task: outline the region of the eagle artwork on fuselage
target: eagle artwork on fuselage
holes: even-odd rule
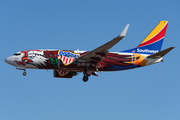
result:
[[[53,71],[54,77],[63,78],[71,78],[77,75],[77,72],[83,72],[84,76],[82,81],[86,82],[88,81],[88,77],[92,75],[97,76],[97,72],[108,71],[115,71],[131,69],[150,65],[156,63],[158,63],[162,61],[164,55],[165,55],[175,47],[171,47],[161,51],[161,49],[164,38],[168,23],[168,21],[161,21],[150,33],[141,43],[140,45],[135,48],[119,52],[109,52],[108,50],[125,37],[127,31],[129,26],[128,23],[119,36],[115,37],[114,39],[99,47],[91,51],[67,50],[29,50],[18,52],[11,56],[5,59],[5,63],[6,62],[11,65],[16,67],[17,69],[24,70],[23,75],[26,76],[26,69],[52,69]]]

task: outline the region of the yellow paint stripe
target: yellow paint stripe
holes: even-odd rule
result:
[[[169,21],[161,21],[151,32],[142,42],[141,44],[149,40],[154,37],[157,33],[159,33],[162,29],[168,22]]]

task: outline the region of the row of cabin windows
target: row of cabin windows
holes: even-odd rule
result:
[[[49,56],[51,57],[52,55],[53,57],[57,57],[58,55],[53,55],[51,54],[50,55],[48,54],[46,55],[46,57],[49,57]],[[69,55],[65,57],[74,57],[74,56]],[[60,55],[59,55],[60,56]]]
[[[48,54],[47,53],[46,57],[57,57],[57,55],[54,55],[50,54],[51,55]]]
[[[57,57],[59,55],[56,55],[52,54],[54,55],[50,54],[43,55],[37,54],[34,55],[37,56],[35,55],[39,56],[50,57]],[[107,57],[105,58],[114,59],[128,59],[125,57]]]
[[[105,58],[114,59],[127,59],[129,58],[123,57],[107,57]]]
[[[39,56],[50,57],[57,57],[59,55],[56,55],[52,54],[54,55],[50,54],[43,55],[37,54],[34,55],[37,56],[35,55]],[[69,55],[68,55],[68,57],[74,57]]]
[[[38,56],[51,57],[57,57],[57,55],[48,54],[44,55],[37,54],[33,54],[33,55]],[[32,56],[32,54],[27,55],[30,56]]]
[[[51,57],[57,57],[59,55],[49,54],[44,55],[36,54],[32,54],[36,56],[38,56]],[[74,57],[72,56],[68,55],[70,56],[67,57]],[[31,54],[28,55],[31,56],[33,55]]]
[[[38,54],[34,54],[35,56],[39,56],[50,57],[57,57],[59,55],[50,54],[42,55]],[[31,55],[31,54],[30,53],[30,55]],[[68,55],[68,57],[69,57],[69,56]]]

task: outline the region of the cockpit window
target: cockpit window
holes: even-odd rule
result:
[[[17,56],[22,54],[19,53],[16,53],[14,54],[13,55]]]

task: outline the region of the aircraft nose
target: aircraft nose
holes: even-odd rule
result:
[[[5,60],[6,63],[11,64],[12,64],[12,60],[13,62],[12,57],[7,57]]]

